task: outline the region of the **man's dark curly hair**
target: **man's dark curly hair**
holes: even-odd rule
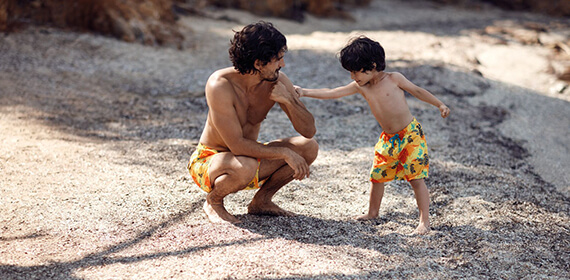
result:
[[[233,38],[230,42],[229,55],[235,69],[242,74],[247,74],[254,73],[258,71],[254,66],[255,61],[258,59],[265,65],[278,56],[281,51],[286,51],[287,49],[285,36],[275,28],[268,22],[261,21],[246,26],[240,31],[235,33]]]
[[[379,43],[364,36],[361,36],[354,39],[340,51],[340,61],[343,68],[351,72],[358,71],[369,71],[375,68],[377,71],[383,71],[386,65],[385,60],[385,53],[383,48]]]

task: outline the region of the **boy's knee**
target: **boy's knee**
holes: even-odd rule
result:
[[[414,189],[418,188],[422,188],[427,187],[423,178],[419,179],[413,179],[409,181],[410,184]]]

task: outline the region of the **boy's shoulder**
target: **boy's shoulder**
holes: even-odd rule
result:
[[[399,72],[384,72],[386,73],[386,77],[388,81],[396,84],[400,84],[403,81],[407,80],[403,74]]]
[[[398,78],[403,77],[405,76],[401,73],[396,71],[391,71],[393,72],[383,72],[386,73],[388,77],[393,78]]]

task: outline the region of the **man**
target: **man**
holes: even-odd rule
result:
[[[224,197],[239,190],[259,188],[248,207],[248,213],[253,214],[277,215],[292,216],[292,213],[281,208],[272,202],[272,198],[279,189],[294,179],[301,180],[309,176],[309,165],[317,158],[318,144],[313,138],[316,131],[314,118],[299,99],[291,82],[285,74],[279,72],[285,65],[283,57],[287,50],[285,37],[268,22],[260,22],[243,27],[241,31],[235,33],[229,50],[230,58],[234,66],[218,70],[211,75],[207,81],[205,93],[209,109],[207,120],[199,143],[188,164],[188,168],[194,180],[204,191],[208,192],[203,208],[211,222],[241,222],[226,210],[223,204]],[[275,140],[265,144],[257,142],[261,124],[276,102],[289,117],[294,128],[301,136]]]

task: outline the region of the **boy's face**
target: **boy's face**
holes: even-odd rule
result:
[[[350,72],[351,76],[351,80],[352,79],[360,86],[364,86],[369,83],[372,78],[374,77],[377,72],[374,68],[373,70],[365,71],[352,71]]]

